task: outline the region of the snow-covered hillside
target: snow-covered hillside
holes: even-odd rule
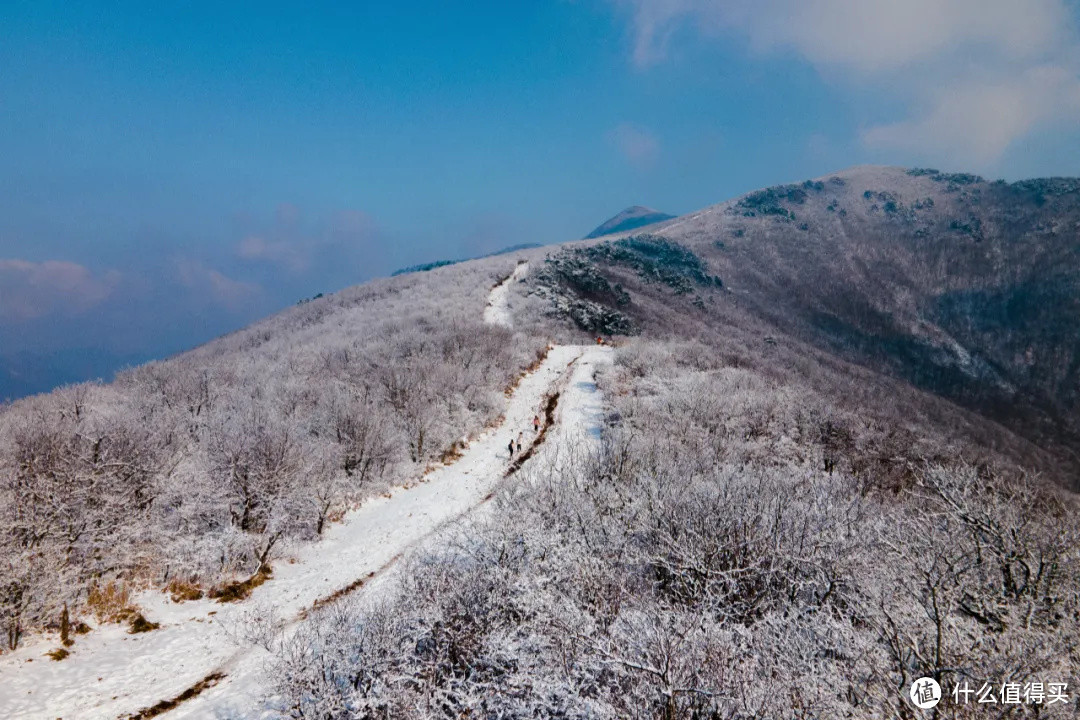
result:
[[[797,185],[769,188],[638,233],[446,267],[357,288],[304,305],[167,363],[137,370],[114,385],[66,389],[0,411],[0,540],[13,559],[0,587],[0,619],[17,649],[0,656],[0,717],[364,720],[592,720],[775,717],[915,718],[908,694],[913,678],[935,677],[946,699],[963,687],[1065,688],[1069,703],[1040,703],[1038,717],[1074,717],[1080,660],[1080,525],[1076,495],[1052,483],[1055,458],[1000,424],[927,390],[892,367],[859,363],[850,351],[875,347],[882,361],[908,361],[907,346],[849,334],[871,344],[833,347],[794,319],[836,328],[836,311],[873,333],[906,316],[924,334],[930,316],[914,301],[934,295],[879,290],[925,280],[955,281],[957,273],[923,272],[958,252],[981,264],[988,248],[1041,243],[1059,253],[1053,221],[1074,217],[1072,181],[1002,184],[934,171],[863,169]],[[65,601],[81,621],[95,612],[85,594],[107,578],[152,587],[131,599],[149,633],[104,621],[74,639],[68,658],[52,662]],[[212,592],[258,572],[264,548],[274,573],[239,602],[171,601],[160,589],[177,576]],[[1022,328],[1011,310],[993,322],[1056,343],[1076,336],[1067,303],[1044,303]],[[997,302],[966,291],[947,310],[974,319]],[[1016,705],[978,706],[978,717],[1015,718]],[[1025,344],[1010,362],[1037,365],[1040,346]],[[885,304],[844,306],[855,289]],[[524,450],[512,464],[508,445],[521,433]],[[946,716],[967,717],[973,708],[946,707]],[[967,280],[1003,277],[990,266]],[[586,342],[614,334],[614,348]],[[996,406],[1018,423],[1015,403]]]
[[[546,398],[558,396],[553,427],[543,427],[543,442],[521,471],[531,465],[556,462],[557,450],[597,441],[603,409],[592,377],[597,365],[610,363],[610,349],[596,346],[552,346],[540,366],[522,378],[507,401],[501,421],[464,446],[460,458],[364,503],[328,529],[318,543],[300,545],[276,561],[272,577],[239,603],[220,603],[207,599],[174,604],[165,593],[150,590],[134,598],[147,620],[162,626],[151,632],[130,634],[121,625],[105,625],[79,641],[70,656],[57,664],[42,658],[43,642],[32,642],[0,658],[0,718],[109,718],[135,716],[196,688],[199,694],[170,711],[169,717],[260,717],[260,703],[268,690],[262,674],[266,650],[244,638],[254,624],[269,623],[285,634],[313,608],[354,593],[375,593],[396,562],[446,524],[461,519],[489,499],[501,482],[514,482],[507,444],[523,431],[525,448],[538,439],[531,426],[535,417],[543,418]],[[523,263],[493,290],[484,316],[489,323],[511,325],[506,285],[522,277],[528,266]]]

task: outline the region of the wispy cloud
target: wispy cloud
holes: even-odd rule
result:
[[[176,277],[180,284],[199,296],[206,297],[229,310],[238,311],[248,309],[253,300],[261,294],[261,287],[254,283],[233,279],[214,269],[194,260],[182,258],[175,261]]]
[[[978,166],[989,166],[1002,156],[1013,142],[1047,123],[1080,121],[1080,82],[1075,75],[1060,66],[1046,65],[1032,68],[1000,81],[974,81],[949,87],[916,101],[917,110],[913,117],[894,123],[872,127],[862,133],[862,141],[871,148],[896,148],[918,153],[932,152]]]
[[[302,272],[308,268],[310,262],[305,249],[296,243],[282,240],[271,241],[256,235],[248,235],[237,244],[236,253],[239,258],[251,261],[260,261],[274,263],[294,272]]]
[[[246,233],[234,248],[235,256],[243,261],[276,266],[297,275],[319,270],[319,262],[329,254],[349,254],[360,244],[373,239],[376,234],[375,224],[368,214],[354,210],[342,210],[321,218],[312,223],[305,223],[297,206],[283,202],[276,209],[273,222]]]
[[[24,321],[54,315],[74,316],[85,313],[108,298],[120,282],[121,274],[114,269],[98,275],[86,267],[73,262],[56,260],[35,262],[19,259],[0,259],[0,321]]]
[[[860,138],[871,148],[932,150],[956,162],[969,162],[985,166],[996,162],[1014,141],[1050,123],[1080,124],[1080,46],[1067,0],[906,0],[860,0],[613,0],[631,16],[634,65],[643,69],[665,60],[674,44],[670,41],[678,32],[693,32],[709,38],[740,37],[752,53],[793,53],[815,66],[826,80],[854,90],[867,83],[892,88],[908,107],[908,115],[865,130]]]
[[[644,66],[665,59],[672,34],[687,25],[708,35],[730,30],[744,34],[757,49],[791,48],[817,65],[842,65],[855,72],[866,73],[893,70],[961,48],[977,47],[1014,60],[1040,56],[1073,42],[1068,8],[1062,0],[909,0],[900,3],[893,0],[705,0],[616,0],[617,5],[630,9],[633,25],[635,63]]]
[[[622,156],[632,165],[640,169],[646,169],[654,165],[660,154],[660,144],[656,137],[648,130],[635,124],[623,122],[619,124],[608,133],[608,137]]]
[[[629,9],[632,15],[634,41],[633,46],[633,61],[639,67],[645,67],[666,60],[670,36],[687,20],[706,21],[709,9],[706,3],[695,0],[616,0],[616,4]]]

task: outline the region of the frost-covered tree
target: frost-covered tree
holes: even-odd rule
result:
[[[489,287],[512,267],[514,259],[497,258],[441,271],[377,281],[309,302],[177,357],[124,371],[113,384],[71,386],[0,408],[0,620],[5,625],[6,647],[14,647],[25,633],[56,622],[65,601],[78,617],[93,583],[163,584],[176,579],[211,587],[269,564],[292,541],[315,540],[345,508],[421,470],[461,437],[477,431],[501,412],[502,391],[545,343],[541,339],[486,326],[481,321]]]

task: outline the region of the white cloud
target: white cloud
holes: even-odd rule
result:
[[[646,169],[652,166],[658,158],[660,153],[660,144],[653,134],[646,129],[630,123],[621,123],[609,132],[609,139],[628,162],[640,169]]]
[[[617,0],[632,11],[634,30],[634,60],[641,66],[664,59],[671,34],[687,23],[707,33],[729,30],[742,33],[759,49],[792,48],[817,65],[841,65],[857,72],[871,72],[902,67],[965,46],[980,46],[1011,58],[1039,57],[1069,42],[1069,12],[1063,0],[857,0]]]
[[[121,274],[114,269],[98,276],[82,265],[73,262],[53,260],[41,262],[34,262],[18,259],[0,259],[0,321],[23,321],[55,314],[72,316],[82,314],[98,305],[111,295],[121,279]]]
[[[256,284],[229,278],[219,271],[189,259],[178,259],[175,263],[176,277],[182,285],[201,297],[208,297],[216,303],[234,311],[242,310],[248,307],[253,299],[260,294],[261,288]]]
[[[305,251],[299,244],[282,240],[278,241],[269,241],[260,236],[254,235],[248,235],[239,242],[236,248],[236,253],[241,259],[252,261],[262,261],[280,265],[294,272],[301,272],[307,269],[309,265],[309,260]]]
[[[614,0],[631,12],[634,42],[633,61],[643,69],[666,58],[673,35],[685,29],[711,37],[735,36],[744,38],[750,48],[761,53],[791,52],[817,67],[826,79],[854,87],[867,83],[888,87],[909,104],[910,117],[866,130],[861,137],[868,146],[879,149],[932,147],[946,153],[949,159],[990,165],[1017,139],[1049,122],[1080,123],[1076,98],[1080,92],[1080,49],[1067,0]]]
[[[1080,83],[1074,74],[1059,66],[1039,66],[999,82],[973,82],[954,86],[935,94],[914,118],[868,129],[862,135],[863,143],[872,148],[897,148],[917,153],[936,152],[974,166],[992,165],[1016,139],[1025,136],[1044,123],[1080,120]]]
[[[302,223],[300,210],[294,205],[282,202],[277,208],[274,221],[270,226],[252,230],[237,243],[234,249],[236,257],[246,261],[275,265],[297,274],[310,271],[327,254],[339,254],[359,244],[372,241],[377,236],[377,230],[370,216],[363,212],[354,210],[341,210],[321,219],[312,226],[306,226]]]
[[[702,12],[708,4],[695,0],[617,0],[617,4],[630,8],[633,18],[634,37],[633,60],[640,68],[662,61],[666,56],[669,38],[681,22],[688,17],[703,19]]]

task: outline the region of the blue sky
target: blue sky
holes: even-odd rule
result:
[[[84,350],[126,360],[165,355],[211,338],[317,292],[332,291],[412,263],[484,253],[516,243],[571,240],[631,203],[680,214],[761,186],[811,177],[863,162],[930,165],[1006,178],[1077,174],[1080,166],[1080,47],[1076,36],[1077,5],[1069,0],[932,0],[843,2],[839,0],[560,0],[526,3],[334,3],[282,4],[26,2],[7,0],[0,10],[0,356],[44,357]]]

